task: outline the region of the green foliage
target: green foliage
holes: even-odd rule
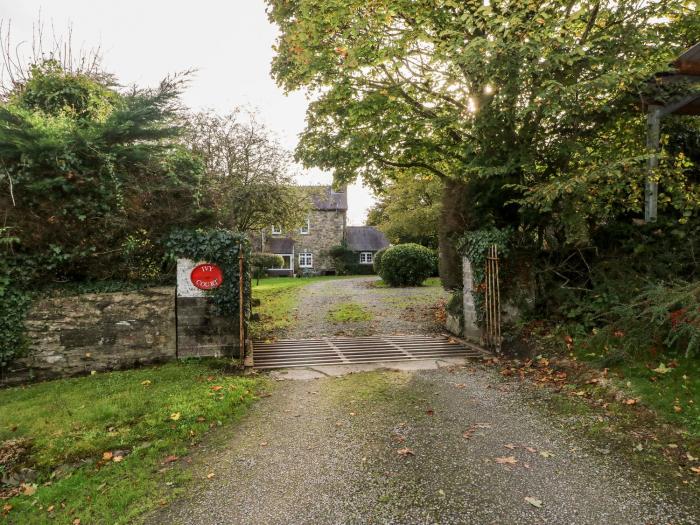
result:
[[[290,170],[291,162],[290,155],[279,143],[272,132],[262,124],[254,113],[242,114],[238,108],[224,117],[211,113],[199,113],[189,119],[189,129],[184,140],[193,153],[203,162],[206,184],[202,188],[202,203],[213,215],[218,226],[238,231],[250,231],[263,229],[273,225],[289,228],[299,227],[307,217],[309,205],[308,196],[296,186]]]
[[[384,254],[388,248],[383,248],[379,250],[374,254],[373,261],[373,269],[376,274],[381,275],[381,267],[382,259]]]
[[[607,348],[607,352],[620,352],[628,356],[648,358],[666,352],[687,357],[700,355],[700,282],[686,283],[658,284],[650,286],[631,300],[615,306],[610,310],[601,314],[605,321],[605,327],[596,331],[591,340],[591,345],[601,348]]]
[[[74,280],[121,277],[149,279],[162,270],[163,240],[173,226],[185,226],[197,219],[201,163],[175,141],[182,131],[178,98],[182,87],[182,79],[165,79],[157,89],[137,89],[122,93],[98,79],[83,74],[65,72],[52,60],[32,67],[32,76],[0,105],[0,160],[4,168],[0,178],[4,191],[0,195],[0,208],[7,211],[7,222],[19,238],[12,258],[29,273],[43,280]]]
[[[435,253],[428,248],[417,244],[410,243],[390,247],[384,253],[381,259],[381,278],[391,286],[418,286],[433,274],[437,263]]]
[[[276,254],[264,253],[254,253],[251,258],[252,275],[256,280],[256,284],[259,284],[259,280],[267,275],[267,270],[271,268],[281,268],[284,264],[284,260],[282,256]]]
[[[180,257],[217,264],[223,270],[223,282],[221,286],[209,292],[212,299],[222,314],[239,314],[239,292],[240,270],[239,255],[243,255],[244,266],[243,271],[244,292],[246,305],[251,297],[250,264],[250,246],[245,234],[221,229],[215,229],[205,230],[179,230],[172,233],[166,242],[169,257],[173,259]]]
[[[407,171],[392,174],[392,181],[384,186],[380,192],[377,204],[369,211],[367,223],[377,227],[384,232],[392,244],[415,243],[436,249],[438,245],[438,225],[441,209],[442,184],[438,177],[431,174],[427,175]]]
[[[480,230],[468,232],[457,242],[458,250],[471,262],[472,276],[472,288],[471,292],[473,296],[478,320],[483,320],[484,290],[487,251],[494,243],[498,248],[499,259],[505,259],[509,251],[512,235],[512,231],[508,229],[501,230],[493,227]]]

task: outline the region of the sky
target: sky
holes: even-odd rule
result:
[[[192,69],[197,70],[182,100],[194,110],[208,109],[224,113],[236,106],[246,106],[257,110],[268,127],[274,131],[283,145],[291,150],[296,146],[299,134],[304,128],[308,100],[302,92],[296,92],[286,95],[270,76],[270,67],[277,30],[267,19],[263,0],[74,0],[0,0],[0,17],[4,24],[11,22],[11,40],[14,45],[26,42],[21,49],[29,53],[34,25],[41,19],[45,27],[45,37],[52,34],[52,26],[58,35],[65,35],[68,27],[72,26],[73,49],[101,47],[104,69],[116,75],[123,85],[155,86],[165,75]],[[350,186],[348,220],[351,225],[362,225],[373,198],[370,192],[357,183]],[[318,170],[302,171],[298,182],[305,184],[331,183],[332,175]]]

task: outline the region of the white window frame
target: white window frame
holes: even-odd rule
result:
[[[281,235],[282,233],[282,227],[280,226],[274,226],[274,224],[271,228],[271,231],[272,235]]]
[[[313,268],[313,253],[309,252],[302,252],[298,254],[299,268]]]
[[[299,231],[301,235],[308,235],[310,232],[310,219],[308,218],[307,217],[305,226],[302,226]]]
[[[360,264],[373,264],[373,252],[360,252]]]

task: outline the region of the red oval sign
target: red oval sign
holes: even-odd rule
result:
[[[215,264],[204,263],[196,266],[193,269],[190,276],[192,284],[199,289],[204,290],[212,290],[218,288],[223,282],[223,271]]]

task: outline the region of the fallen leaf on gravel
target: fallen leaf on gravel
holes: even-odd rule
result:
[[[513,456],[509,456],[505,457],[497,457],[495,458],[495,462],[499,464],[515,464],[519,461]]]
[[[176,461],[180,458],[178,456],[174,455],[168,455],[164,460],[162,463],[163,464],[168,464]]]
[[[492,425],[487,423],[477,423],[474,425],[472,425],[476,428],[481,429],[485,429],[492,428]]]
[[[512,450],[517,448],[518,447],[514,444],[510,443],[506,444],[505,443],[504,447]]]
[[[553,453],[552,453],[548,451],[540,451],[540,455],[545,458],[548,458],[553,456]]]
[[[207,479],[211,479],[215,477],[215,473],[211,472],[207,474]]]
[[[411,456],[415,455],[413,451],[410,448],[406,447],[404,448],[398,449],[397,452],[400,455],[405,457],[407,456]]]
[[[466,439],[471,439],[475,431],[474,427],[469,429],[463,432],[463,437]]]
[[[542,501],[533,497],[525,497],[524,500],[531,505],[537,508],[541,508],[542,506]]]
[[[340,427],[342,426],[342,422],[340,421],[336,421],[335,425],[336,427]]]
[[[435,415],[434,414],[434,410],[433,409],[430,409],[426,410],[426,415],[431,416]]]
[[[466,384],[462,383],[458,383],[460,384],[455,384],[455,387],[459,389],[463,389],[466,388]]]
[[[350,412],[349,414],[350,416],[354,416],[357,414],[354,412]]]
[[[181,413],[179,412],[175,412],[170,415],[170,419],[174,421],[176,421],[180,419],[181,415]]]
[[[531,466],[527,463],[525,463],[523,464],[524,468],[529,469],[530,467]]]
[[[531,453],[535,453],[536,451],[536,449],[532,447],[525,447],[525,451],[526,450]]]
[[[268,445],[268,442],[264,441],[262,442],[260,442],[260,446],[264,447]]]

